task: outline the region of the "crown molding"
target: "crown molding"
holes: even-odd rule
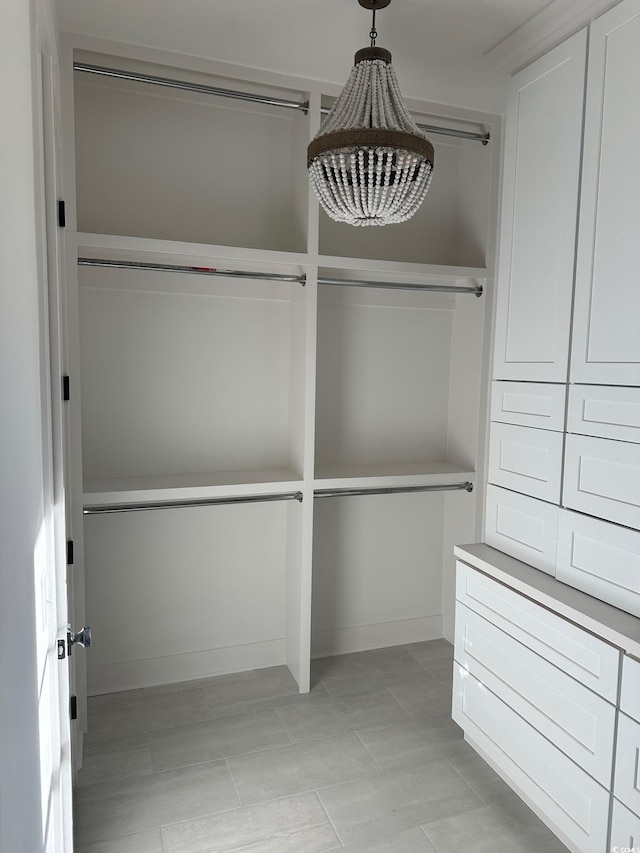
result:
[[[616,4],[619,0],[554,0],[536,15],[487,51],[484,55],[494,67],[513,73],[528,64],[577,31],[588,24],[605,11]]]

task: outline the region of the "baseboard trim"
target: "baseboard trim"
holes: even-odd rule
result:
[[[285,639],[278,639],[269,641],[195,652],[159,658],[106,664],[88,665],[88,696],[96,695],[174,683],[285,664]]]
[[[337,655],[442,638],[443,620],[441,615],[338,629],[318,630],[312,632],[312,658]]]

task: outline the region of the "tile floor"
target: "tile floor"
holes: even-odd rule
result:
[[[566,849],[463,740],[461,731],[450,719],[452,646],[441,640],[317,660],[312,664],[312,692],[301,697],[289,672],[281,667],[93,698],[89,704],[90,732],[85,741],[85,762],[75,793],[76,853],[322,853],[343,850],[358,853],[564,853]]]

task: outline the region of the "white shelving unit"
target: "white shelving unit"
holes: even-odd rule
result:
[[[68,199],[69,324],[78,331],[72,380],[76,436],[75,482],[83,492],[86,540],[77,547],[85,574],[86,619],[94,628],[95,644],[88,662],[88,693],[101,693],[287,662],[303,692],[309,689],[310,656],[452,635],[452,543],[477,539],[479,512],[474,492],[425,490],[474,482],[484,451],[483,399],[488,377],[486,332],[490,311],[500,127],[492,116],[411,103],[418,116],[442,125],[492,131],[492,144],[438,138],[434,181],[422,214],[409,223],[384,229],[354,229],[326,221],[308,187],[305,148],[320,124],[322,99],[335,93],[322,84],[74,36],[65,48],[66,150],[75,160],[77,206]],[[100,76],[71,68],[74,61],[309,104],[303,111]],[[355,490],[356,496],[313,497],[317,492]],[[405,494],[369,495],[368,490],[408,490]],[[294,280],[259,280],[266,273]],[[90,267],[78,259],[112,263]]]

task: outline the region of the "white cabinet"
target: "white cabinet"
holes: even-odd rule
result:
[[[536,730],[456,662],[454,671],[453,719],[464,729],[466,737],[491,761],[494,766],[517,790],[575,853],[604,853],[607,837],[609,798],[608,792]]]
[[[485,541],[490,545],[549,574],[555,574],[559,507],[497,486],[488,485],[486,492],[486,510]]]
[[[611,778],[615,721],[615,707],[527,647],[459,602],[456,613],[456,631],[455,648],[456,660],[462,667],[604,786],[608,787]]]
[[[619,713],[615,770],[614,789],[615,797],[622,802],[637,815],[640,815],[640,724],[623,713]]]
[[[575,308],[571,369],[571,381],[615,385],[640,385],[640,268],[638,264],[638,234],[640,230],[640,161],[637,155],[637,140],[640,133],[640,112],[635,108],[640,94],[640,0],[625,0],[593,23],[590,32],[579,237],[577,258]]]
[[[495,339],[494,378],[528,380],[543,382],[566,382],[567,372],[577,215],[586,45],[586,31],[582,31],[515,76],[511,82],[507,115],[500,268]]]
[[[617,387],[584,385],[572,385],[569,390],[569,401],[567,419],[567,432],[631,442],[640,443],[640,388]]]
[[[635,531],[584,515],[566,510],[560,510],[557,555],[556,576],[559,580],[637,616],[640,616],[640,532]]]
[[[566,443],[564,481],[564,505],[570,508],[640,530],[640,446],[632,443],[583,436],[569,435]]]
[[[492,423],[491,428],[488,481],[492,484],[515,490],[524,494],[554,503],[559,503],[561,482],[563,435],[560,433],[520,426]]]
[[[622,684],[621,690],[620,707],[627,715],[640,722],[640,661],[639,661],[625,654],[623,661]]]
[[[501,381],[494,381],[492,385],[491,408],[491,421],[496,422],[508,423],[562,432],[564,428],[566,386],[544,383]]]
[[[612,817],[611,842],[611,849],[612,853],[623,853],[623,851],[637,849],[640,845],[640,818],[614,799]]]

